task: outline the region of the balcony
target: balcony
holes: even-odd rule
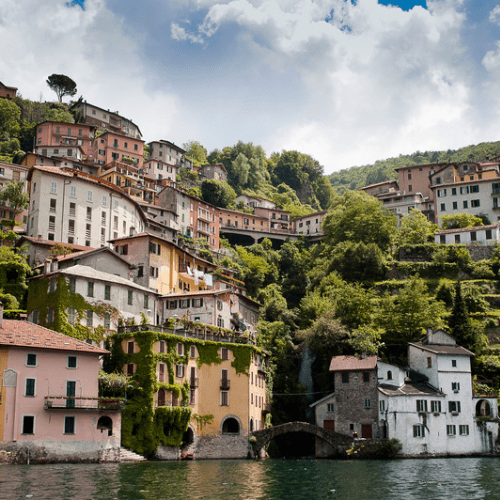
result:
[[[198,388],[199,386],[199,378],[191,378],[190,381],[190,388]]]
[[[56,396],[45,396],[44,409],[47,410],[66,410],[69,408],[73,410],[112,411],[122,411],[125,407],[125,399],[121,398],[78,397]]]
[[[226,379],[221,379],[221,384],[220,389],[223,390],[229,390],[230,388],[230,380]]]

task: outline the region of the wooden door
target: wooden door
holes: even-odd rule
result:
[[[361,430],[362,436],[360,437],[364,438],[368,438],[366,439],[372,438],[372,425],[370,424],[362,424],[362,428]]]
[[[335,431],[335,424],[334,420],[324,420],[324,428],[328,430]]]

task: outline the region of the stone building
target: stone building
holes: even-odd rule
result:
[[[358,357],[354,356],[336,356],[331,359],[330,370],[334,375],[335,391],[334,412],[330,429],[343,434],[367,438],[378,437],[378,413],[377,409],[378,395],[377,368],[377,356]]]

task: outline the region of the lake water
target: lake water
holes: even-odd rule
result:
[[[0,500],[42,499],[115,500],[185,499],[236,500],[266,499],[271,500],[340,500],[415,500],[451,500],[500,499],[500,458],[456,458],[452,459],[434,459],[379,461],[298,460],[151,462],[133,464],[23,465],[0,465]]]

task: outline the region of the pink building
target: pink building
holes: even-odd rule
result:
[[[96,139],[97,148],[95,153],[98,165],[106,165],[114,161],[118,161],[132,164],[140,170],[143,166],[143,159],[144,141],[124,135],[112,132],[105,132]]]
[[[100,366],[100,357],[109,351],[29,322],[3,319],[3,306],[0,307],[0,448],[29,451],[33,459],[40,458],[49,461],[90,461],[113,460],[119,458],[121,434],[121,401],[98,398],[98,378]]]

